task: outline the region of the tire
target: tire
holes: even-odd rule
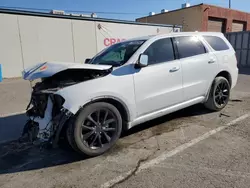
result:
[[[230,96],[230,91],[231,87],[227,79],[223,77],[216,77],[211,87],[208,99],[204,104],[207,109],[214,111],[219,111],[223,109],[227,104],[229,100]]]
[[[75,118],[75,120],[70,123],[67,132],[67,138],[69,143],[74,150],[85,156],[94,157],[102,154],[108,151],[116,142],[119,138],[121,134],[122,130],[122,118],[119,112],[116,107],[108,103],[104,102],[93,103],[88,105],[81,110]]]

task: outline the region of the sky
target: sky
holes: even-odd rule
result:
[[[158,13],[163,9],[172,10],[181,8],[181,4],[187,2],[193,5],[203,3],[211,4],[220,6],[224,7],[228,7],[228,0],[0,0],[0,8],[7,7],[17,7],[37,9],[44,9],[40,11],[48,11],[52,9],[61,10],[77,11],[87,12],[84,14],[89,14],[92,12],[97,12],[98,17],[118,19],[129,20],[134,20],[139,17],[147,16],[149,12],[153,12]],[[250,12],[250,0],[232,0],[232,8],[243,11]]]

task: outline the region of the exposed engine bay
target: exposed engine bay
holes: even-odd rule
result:
[[[26,110],[26,113],[29,119],[24,128],[21,140],[28,140],[32,142],[37,141],[40,143],[45,142],[55,145],[57,144],[61,131],[63,127],[69,120],[73,115],[73,114],[62,106],[66,99],[55,93],[60,89],[86,81],[97,78],[102,77],[110,73],[112,69],[106,69],[102,70],[98,69],[73,69],[67,69],[56,73],[49,77],[42,77],[40,82],[37,82],[32,88],[31,98]]]

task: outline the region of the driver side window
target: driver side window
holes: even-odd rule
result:
[[[146,55],[148,55],[148,63],[149,65],[161,63],[170,61],[175,60],[175,58],[173,46],[171,38],[163,38],[165,39],[160,39],[151,44],[144,53]]]

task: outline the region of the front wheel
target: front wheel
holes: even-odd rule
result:
[[[67,133],[68,140],[73,149],[74,149],[82,154],[89,156],[97,156],[102,154],[111,148],[119,138],[121,134],[122,128],[122,119],[120,114],[116,107],[108,103],[102,102],[99,102],[90,104],[81,110],[76,119],[69,127]]]
[[[227,79],[223,77],[216,77],[213,84],[212,85],[208,99],[205,103],[205,107],[211,110],[215,111],[219,111],[223,109],[227,104],[229,100],[230,96],[230,85]]]

